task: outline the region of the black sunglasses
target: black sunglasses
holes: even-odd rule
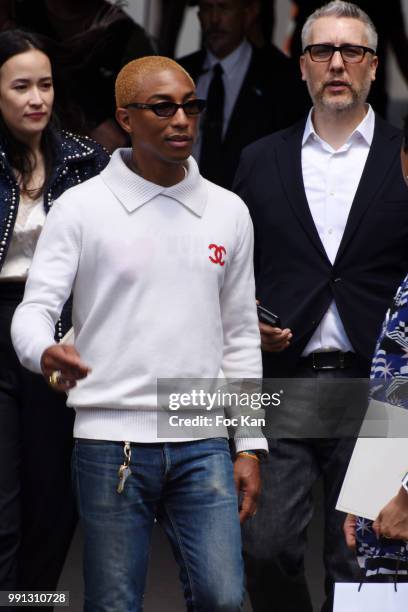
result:
[[[173,102],[168,102],[166,101],[153,104],[139,103],[136,102],[128,104],[125,108],[144,109],[152,110],[158,117],[171,117],[175,115],[179,108],[182,108],[184,112],[187,116],[194,116],[199,114],[205,109],[206,101],[202,99],[192,99],[182,104],[178,104]]]
[[[312,61],[317,62],[326,62],[331,60],[335,52],[339,51],[344,62],[349,63],[359,63],[363,61],[365,54],[369,52],[375,55],[375,50],[361,45],[357,45],[345,44],[340,46],[336,46],[327,44],[313,44],[305,47],[304,53],[309,52]]]

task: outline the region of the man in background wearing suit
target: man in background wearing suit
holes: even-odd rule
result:
[[[272,44],[260,50],[253,48],[246,39],[245,32],[256,17],[258,3],[253,0],[199,0],[199,14],[205,48],[180,60],[181,65],[191,74],[197,85],[197,95],[207,99],[207,109],[200,126],[200,134],[193,152],[203,176],[227,188],[231,187],[243,147],[272,132],[288,126],[306,113],[307,108],[305,91],[296,65]]]
[[[374,348],[389,301],[408,268],[408,198],[400,167],[401,132],[384,122],[365,102],[377,69],[377,35],[370,18],[355,5],[336,0],[314,12],[304,25],[301,70],[314,105],[306,121],[262,139],[244,150],[234,186],[250,209],[255,228],[257,298],[281,318],[283,329],[260,324],[264,361],[264,377],[292,377],[318,383],[319,394],[327,381],[340,381],[367,377]],[[323,610],[331,610],[333,582],[353,579],[354,559],[343,542],[341,525],[345,517],[333,510],[355,440],[337,434],[324,438],[314,437],[313,429],[321,414],[332,417],[333,397],[328,396],[330,406],[316,394],[309,403],[306,395],[291,389],[292,404],[286,397],[287,412],[296,433],[293,413],[306,415],[301,436],[270,438],[270,457],[263,467],[263,490],[258,511],[245,532],[245,550],[250,594],[254,612],[311,612],[312,606],[304,575],[305,534],[313,512],[312,486],[321,475],[324,482],[326,600]]]

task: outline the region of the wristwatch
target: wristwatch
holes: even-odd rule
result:
[[[408,471],[403,478],[401,483],[403,488],[404,488],[408,495]]]

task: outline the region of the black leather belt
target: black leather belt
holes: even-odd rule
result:
[[[300,360],[300,365],[310,367],[315,371],[322,370],[327,370],[344,369],[354,366],[356,359],[356,354],[352,352],[332,351],[328,352],[315,352],[310,354],[306,357],[302,357]]]

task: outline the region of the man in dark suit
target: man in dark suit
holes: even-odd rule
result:
[[[207,109],[200,126],[200,134],[194,150],[194,155],[199,163],[201,173],[207,178],[230,189],[243,147],[268,134],[291,124],[306,112],[306,93],[300,78],[298,67],[272,44],[260,50],[253,48],[245,38],[245,32],[255,18],[258,5],[254,0],[199,0],[199,16],[205,48],[178,61],[191,74],[197,85],[197,96],[207,99]]]
[[[317,395],[293,383],[285,400],[288,434],[272,434],[268,463],[263,464],[263,490],[257,514],[244,533],[249,590],[254,612],[311,612],[312,607],[304,575],[303,557],[306,544],[306,531],[313,511],[312,488],[319,475],[323,477],[325,500],[325,535],[324,552],[327,599],[323,610],[331,610],[333,581],[351,580],[357,565],[342,541],[341,525],[344,517],[334,509],[354,441],[337,433],[317,439],[314,432],[320,418],[336,419],[339,398],[327,390],[327,382],[344,382],[369,376],[370,362],[388,303],[408,268],[408,197],[400,169],[401,133],[378,117],[365,102],[377,68],[377,34],[371,21],[357,6],[336,0],[311,15],[303,29],[302,77],[306,82],[314,105],[307,119],[249,146],[243,153],[234,187],[250,208],[255,230],[257,298],[282,319],[282,329],[260,324],[264,357],[264,377],[292,377],[316,383]],[[302,415],[301,432],[293,421]]]

